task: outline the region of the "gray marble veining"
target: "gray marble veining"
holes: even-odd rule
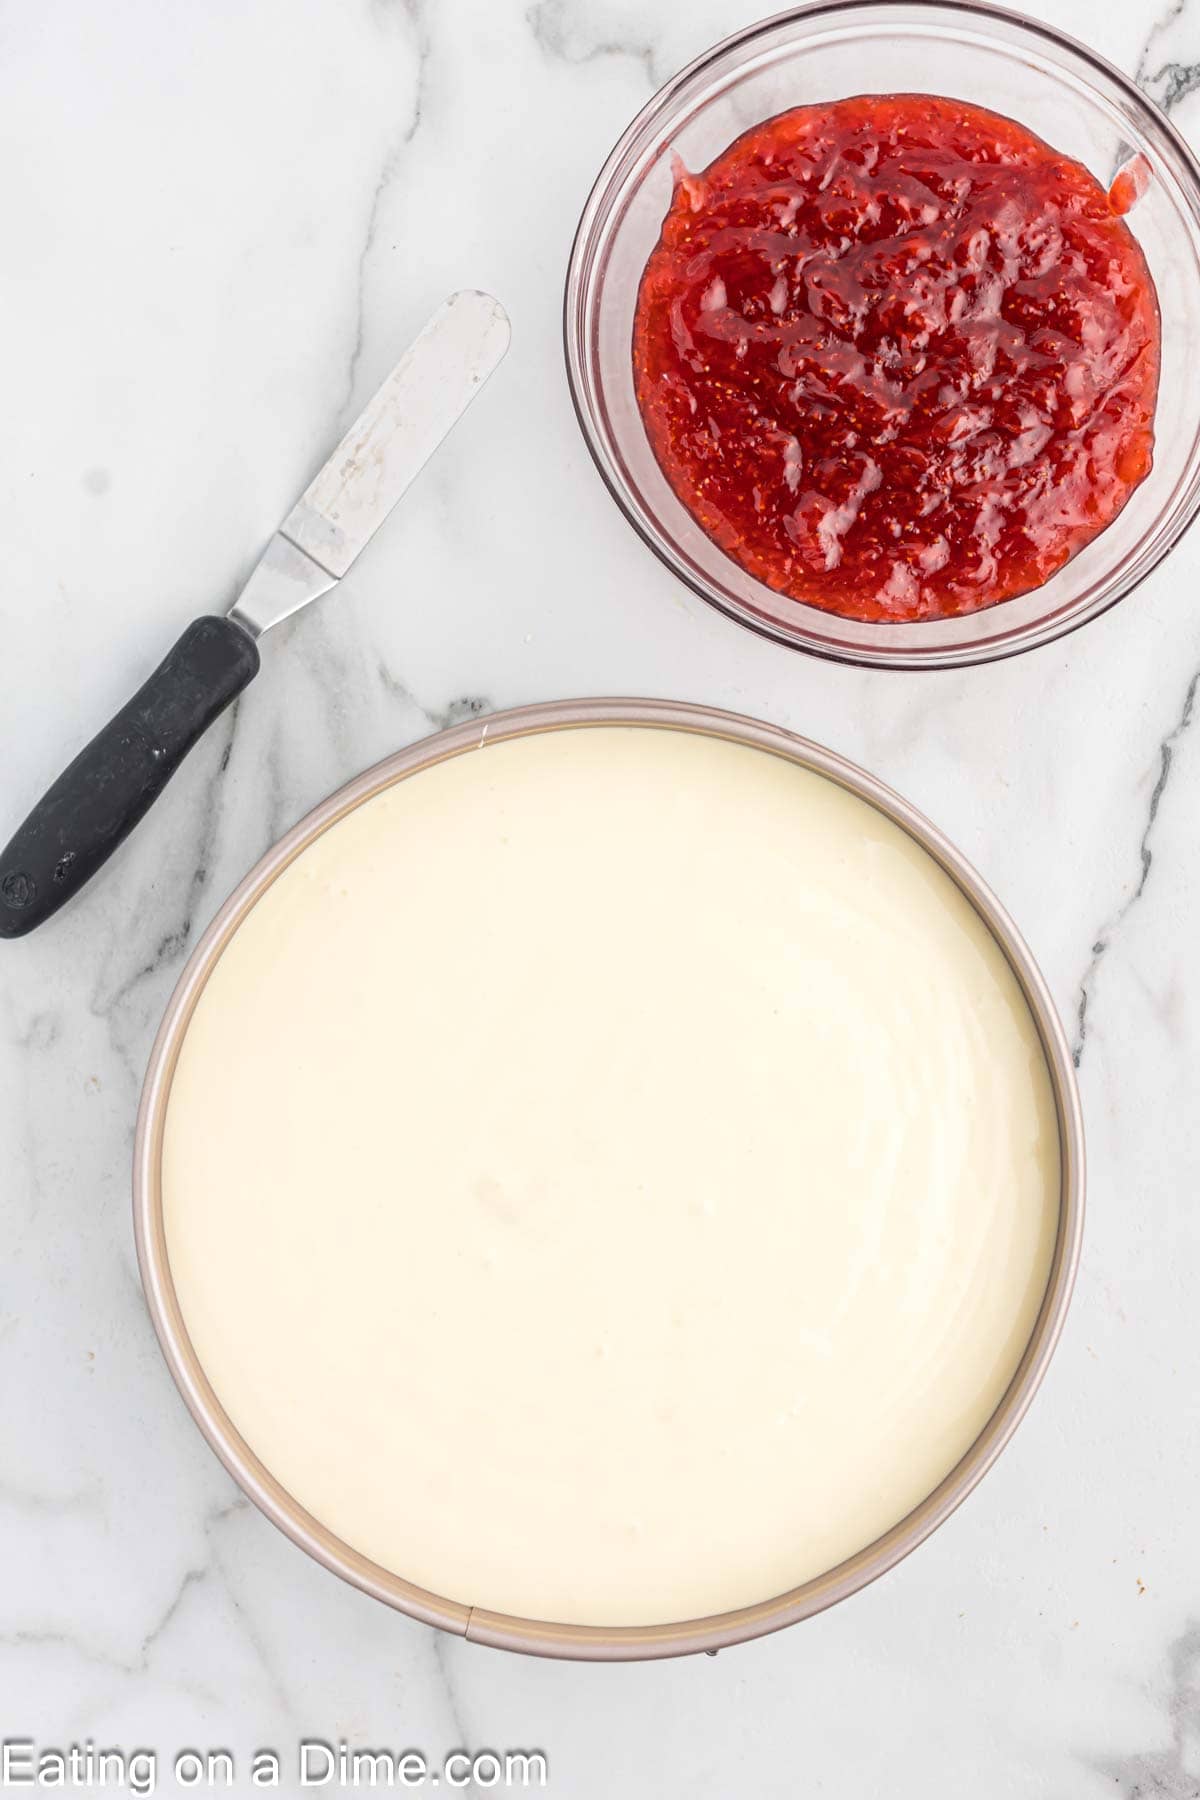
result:
[[[1193,926],[1200,881],[1199,538],[1187,539],[1139,593],[1077,637],[1013,664],[908,682],[815,664],[749,638],[692,601],[646,555],[600,488],[578,438],[560,368],[558,302],[574,220],[600,160],[654,84],[765,7],[724,0],[263,0],[182,9],[129,0],[117,11],[65,1],[0,14],[0,108],[12,167],[1,269],[7,431],[1,443],[6,813],[18,813],[197,611],[226,605],[278,518],[438,299],[468,283],[498,292],[515,320],[510,361],[339,594],[273,635],[263,671],[82,904],[4,956],[0,977],[0,1108],[6,1253],[0,1264],[0,1547],[0,1735],[179,1747],[293,1748],[302,1735],[426,1750],[536,1745],[550,1757],[551,1791],[578,1799],[744,1795],[1125,1797],[1200,1793],[1200,1537],[1196,1534],[1200,1141],[1200,977]],[[843,750],[907,793],[962,845],[1022,923],[1074,1035],[1091,1142],[1091,1208],[1077,1302],[1049,1382],[1011,1448],[962,1512],[889,1579],[803,1628],[710,1660],[601,1670],[504,1658],[434,1634],[354,1594],[302,1557],[240,1498],[193,1430],[162,1366],[141,1302],[129,1228],[128,1170],[138,1086],[157,1019],[196,935],[254,860],[315,801],[396,746],[498,705],[602,691],[668,694],[761,714]],[[1200,0],[1151,8],[1038,0],[1036,10],[1127,68],[1200,142]]]

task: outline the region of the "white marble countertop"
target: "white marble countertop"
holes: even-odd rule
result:
[[[1200,533],[1130,600],[1060,646],[987,669],[906,679],[827,666],[757,641],[693,600],[643,550],[608,499],[579,440],[560,365],[559,286],[575,218],[602,155],[652,89],[699,49],[756,15],[756,0],[216,0],[200,6],[51,0],[0,12],[0,124],[7,172],[1,275],[4,817],[14,820],[197,611],[224,606],[313,466],[444,292],[478,284],[501,295],[515,321],[511,360],[340,593],[264,645],[265,674],[195,753],[160,805],[85,899],[40,934],[3,950],[0,990],[4,1253],[0,1266],[0,1736],[158,1747],[292,1750],[304,1736],[422,1749],[542,1747],[554,1792],[579,1800],[686,1795],[1186,1796],[1200,1786],[1200,1439],[1192,1411],[1199,1386],[1200,1150],[1194,1119],[1200,1071],[1200,731]],[[1021,921],[1078,1044],[1091,1159],[1090,1211],[1076,1304],[1045,1388],[1000,1465],[943,1530],[891,1575],[828,1615],[712,1660],[604,1668],[510,1658],[436,1634],[356,1594],[298,1553],[239,1496],[188,1420],[160,1359],[140,1296],[130,1228],[129,1166],[136,1095],[155,1023],[190,945],[223,896],[287,824],[372,760],[469,709],[596,692],[666,694],[759,714],[824,741],[897,785],[958,841]],[[1200,4],[1171,0],[1159,21],[1118,0],[1042,0],[1040,11],[1138,75],[1200,141]]]

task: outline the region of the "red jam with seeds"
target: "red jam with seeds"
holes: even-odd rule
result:
[[[793,109],[749,130],[699,176],[678,169],[672,203],[640,284],[632,342],[637,396],[651,446],[673,490],[710,537],[750,574],[776,592],[854,619],[896,621],[950,617],[987,607],[1039,586],[1112,521],[1151,467],[1160,342],[1157,296],[1142,252],[1120,215],[1136,197],[1131,180],[1108,194],[1088,172],[1009,119],[967,104],[923,95],[892,95]]]

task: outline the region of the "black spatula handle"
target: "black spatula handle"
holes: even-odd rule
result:
[[[37,804],[0,855],[0,937],[18,937],[36,928],[80,890],[143,816],[203,732],[248,684],[259,669],[259,655],[252,637],[226,617],[204,616],[192,622],[145,684],[76,757]]]

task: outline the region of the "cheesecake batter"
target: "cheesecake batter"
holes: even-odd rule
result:
[[[1029,1338],[1046,1284],[1059,1214],[1059,1147],[1051,1085],[1032,1016],[1001,950],[957,887],[913,840],[864,801],[770,753],[672,729],[612,726],[561,730],[485,746],[401,781],[327,830],[262,896],[213,969],[183,1043],[166,1116],[162,1187],[170,1268],[192,1343],[233,1424],[286,1489],[348,1544],[398,1574],[461,1603],[573,1624],[661,1624],[742,1606],[790,1589],[867,1545],[922,1501],[966,1452],[1003,1395]]]

